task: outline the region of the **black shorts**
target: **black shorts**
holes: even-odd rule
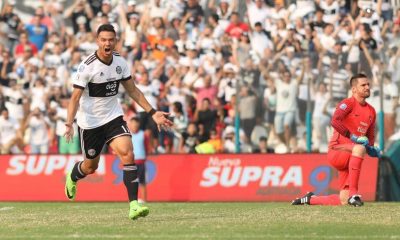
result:
[[[139,182],[139,184],[144,185],[146,184],[145,173],[145,162],[143,161],[136,163],[138,176]]]
[[[85,129],[79,128],[79,137],[81,145],[82,151],[84,154],[85,158],[90,159],[95,159],[101,152],[103,148],[104,144],[109,144],[114,138],[125,135],[132,136],[126,122],[124,121],[122,115],[105,124],[93,129]]]

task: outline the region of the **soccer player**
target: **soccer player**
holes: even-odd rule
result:
[[[129,218],[133,220],[148,215],[149,209],[138,204],[137,200],[138,194],[138,182],[137,167],[134,162],[133,147],[131,139],[131,135],[126,123],[123,119],[123,112],[117,98],[119,83],[123,85],[128,95],[140,105],[152,117],[159,129],[172,127],[172,122],[167,118],[168,113],[154,110],[142,93],[135,85],[126,61],[117,53],[113,51],[116,44],[116,33],[113,26],[109,24],[100,25],[97,31],[97,38],[98,50],[88,57],[79,65],[77,74],[73,80],[73,90],[68,109],[65,135],[67,142],[73,138],[73,129],[72,124],[76,114],[79,133],[84,160],[75,164],[71,172],[66,176],[65,193],[68,199],[72,201],[76,198],[77,181],[95,172],[98,167],[100,153],[105,143],[109,145],[118,156],[123,164],[123,182],[127,189],[130,205]]]
[[[334,132],[329,144],[329,149],[327,154],[329,163],[339,171],[339,176],[340,192],[338,196],[337,194],[326,196],[317,196],[310,192],[303,196],[292,201],[292,205],[301,205],[305,204],[314,205],[343,205],[348,204],[354,206],[362,206],[363,202],[358,192],[358,184],[363,160],[366,154],[372,157],[380,157],[380,148],[373,146],[374,142],[375,121],[376,115],[374,108],[365,101],[370,95],[370,84],[366,75],[362,74],[357,74],[351,78],[350,83],[352,93],[352,97],[345,99],[339,103],[335,111],[331,122]]]

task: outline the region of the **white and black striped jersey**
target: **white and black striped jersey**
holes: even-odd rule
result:
[[[85,89],[79,103],[80,105],[77,114],[77,123],[81,129],[92,129],[103,125],[119,116],[124,115],[117,97],[120,81],[130,80],[131,78],[130,70],[126,61],[117,53],[113,51],[113,58],[110,64],[107,64],[100,60],[96,52],[95,52],[82,61],[78,68],[78,71],[73,80],[73,87],[76,88]]]

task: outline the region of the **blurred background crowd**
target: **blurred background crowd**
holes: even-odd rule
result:
[[[143,109],[135,103],[120,89],[120,100],[132,132],[144,132],[144,142],[148,154],[173,153],[232,153],[238,150],[245,153],[258,152],[294,153],[306,151],[306,111],[312,115],[312,152],[326,152],[331,131],[330,120],[337,103],[349,95],[349,77],[361,71],[371,78],[371,96],[368,100],[377,111],[384,110],[384,140],[397,138],[400,125],[399,103],[400,67],[400,2],[391,0],[159,0],[140,1],[130,0],[50,0],[26,1],[4,0],[1,7],[0,22],[0,139],[1,153],[80,153],[79,137],[75,136],[73,143],[66,143],[63,137],[68,101],[72,90],[71,81],[80,62],[97,49],[95,32],[100,24],[109,23],[114,24],[119,39],[116,50],[127,59],[136,83],[154,108],[171,113],[175,127],[169,131],[158,131]],[[383,97],[383,110],[379,98]]]

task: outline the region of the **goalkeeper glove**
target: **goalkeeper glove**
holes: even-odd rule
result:
[[[379,147],[377,146],[368,146],[370,145],[366,146],[366,150],[368,155],[372,157],[376,157],[380,158],[381,156],[381,151]]]
[[[366,146],[367,146],[369,142],[367,137],[366,136],[362,136],[358,137],[357,135],[353,134],[350,137],[350,138],[352,142]]]

